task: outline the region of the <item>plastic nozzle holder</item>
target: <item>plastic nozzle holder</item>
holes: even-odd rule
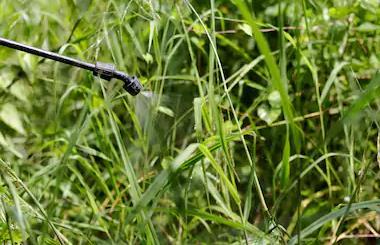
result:
[[[115,72],[116,70],[114,65],[112,64],[104,63],[100,62],[96,62],[95,65],[95,69],[92,73],[96,76],[100,76],[101,78],[106,80],[109,81],[113,78],[115,77]]]
[[[94,75],[99,76],[103,79],[110,81],[112,78],[116,78],[122,80],[124,83],[123,88],[132,95],[136,95],[142,90],[142,86],[136,76],[130,76],[122,72],[116,70],[114,65],[100,62],[96,62],[95,65]]]

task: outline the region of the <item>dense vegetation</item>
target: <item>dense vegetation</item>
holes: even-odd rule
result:
[[[119,69],[138,76],[146,90],[135,98],[125,92],[120,81],[106,82],[88,72],[0,46],[0,198],[0,240],[5,243],[58,244],[94,244],[213,243],[238,244],[327,243],[368,244],[380,238],[380,138],[379,115],[380,74],[380,3],[376,0],[221,1],[77,0],[0,0],[0,36],[92,62],[96,60],[117,64]]]

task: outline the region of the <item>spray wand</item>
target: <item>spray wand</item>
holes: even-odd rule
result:
[[[123,72],[117,71],[114,65],[100,62],[96,62],[95,64],[88,63],[52,52],[33,47],[0,37],[0,46],[3,46],[21,51],[56,61],[91,71],[92,71],[95,76],[99,76],[103,79],[109,81],[113,78],[119,79],[124,82],[123,86],[126,91],[132,95],[137,95],[141,91],[142,87],[136,76],[130,76]]]

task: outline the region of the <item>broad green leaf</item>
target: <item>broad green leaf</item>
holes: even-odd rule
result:
[[[170,108],[162,106],[159,106],[158,109],[158,111],[170,117],[174,117],[174,113]]]
[[[196,34],[200,35],[204,33],[204,30],[201,24],[197,23],[192,25],[192,29]]]
[[[26,103],[29,103],[29,96],[31,92],[31,87],[29,86],[28,85],[25,80],[19,80],[12,84],[12,85],[10,89],[10,93],[12,94],[22,101]]]
[[[149,64],[153,63],[153,58],[151,54],[150,53],[146,53],[142,55],[144,56],[143,57],[146,63]]]
[[[4,89],[11,85],[11,84],[15,77],[16,71],[13,70],[9,68],[10,69],[1,69],[0,74],[0,88]]]
[[[19,158],[22,158],[23,156],[23,154],[17,150],[14,144],[11,139],[10,139],[6,136],[4,136],[0,131],[0,145],[10,152],[12,153]]]
[[[0,120],[1,120],[10,127],[19,133],[23,135],[25,135],[26,134],[20,114],[16,107],[12,104],[8,103],[2,106],[0,110]]]
[[[346,5],[347,6],[334,7],[330,8],[329,11],[329,15],[334,18],[339,19],[347,17],[348,15],[354,11],[354,8]]]
[[[281,98],[280,93],[276,90],[274,91],[272,91],[268,96],[268,101],[270,105],[274,108],[280,108],[281,106]]]
[[[239,30],[241,30],[246,34],[249,36],[252,36],[252,31],[251,27],[247,24],[243,23],[244,24],[238,24],[238,26],[237,26]]]
[[[366,22],[362,24],[356,28],[357,31],[362,32],[374,32],[380,30],[380,25],[376,25],[372,23],[368,22]]]
[[[278,118],[281,114],[281,109],[277,108],[271,108],[265,104],[263,104],[258,107],[257,113],[260,118],[260,119],[264,120],[267,124],[271,124],[278,119]]]

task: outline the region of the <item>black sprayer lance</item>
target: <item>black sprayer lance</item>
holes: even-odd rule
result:
[[[60,55],[56,53],[21,44],[11,40],[5,39],[0,37],[0,45],[25,52],[35,55],[67,64],[91,71],[92,71],[95,76],[100,76],[101,78],[109,81],[114,78],[121,80],[124,82],[123,88],[132,95],[136,95],[142,90],[142,86],[138,80],[137,77],[128,75],[123,72],[116,70],[114,65],[105,63],[97,62],[94,64],[88,63],[68,57]]]

